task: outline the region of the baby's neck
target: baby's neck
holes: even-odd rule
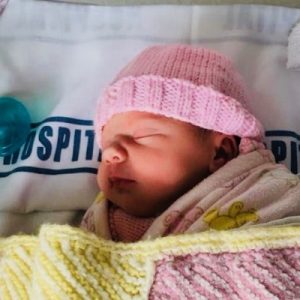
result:
[[[140,240],[144,234],[154,221],[155,217],[136,217],[127,213],[126,212],[109,201],[109,215],[108,213],[109,225],[111,234],[114,241],[127,242],[134,242]]]

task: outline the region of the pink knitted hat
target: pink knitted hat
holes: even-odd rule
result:
[[[95,122],[97,140],[101,148],[101,127],[115,114],[130,111],[140,111],[153,113],[170,117],[193,124],[200,127],[224,133],[241,137],[240,152],[245,153],[255,149],[264,147],[262,143],[263,129],[261,123],[246,109],[247,96],[244,84],[230,60],[222,55],[212,50],[188,45],[160,45],[147,48],[134,59],[119,73],[114,81],[105,90],[99,102]]]

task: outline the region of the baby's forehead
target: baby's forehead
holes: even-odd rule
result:
[[[170,118],[164,115],[157,113],[142,111],[128,111],[129,112],[124,112],[124,114],[128,115],[126,116],[138,118],[140,119],[151,120],[166,121],[170,119]]]
[[[197,133],[200,127],[185,121],[175,118],[163,115],[150,112],[140,111],[129,111],[125,112],[119,113],[113,115],[102,128],[102,133],[106,129],[105,131],[109,133],[117,131],[118,133],[122,132],[146,128],[167,130],[168,131],[191,131]]]
[[[166,122],[167,122],[168,118],[164,116],[152,113],[150,113],[142,111],[126,111],[128,112],[124,112],[115,114],[108,119],[104,126],[101,127],[102,133],[105,129],[112,128],[118,128],[118,130],[125,130],[129,128],[147,126],[153,124],[157,124],[157,126]]]
[[[107,122],[106,124],[116,122],[120,122],[124,123],[124,126],[127,126],[141,124],[145,124],[151,122],[161,123],[170,122],[171,120],[176,121],[175,119],[167,117],[163,115],[148,112],[140,111],[127,111],[129,112],[124,112],[113,115]]]

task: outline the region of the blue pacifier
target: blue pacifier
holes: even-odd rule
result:
[[[26,140],[28,135],[30,131],[30,123],[31,123],[29,114],[27,110],[22,103],[13,98],[9,97],[0,97],[0,156],[5,156],[13,153],[21,147]]]

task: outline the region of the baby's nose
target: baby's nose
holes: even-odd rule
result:
[[[127,156],[126,150],[124,148],[117,144],[115,144],[106,148],[102,153],[102,161],[109,164],[114,164],[123,162],[126,160]]]

